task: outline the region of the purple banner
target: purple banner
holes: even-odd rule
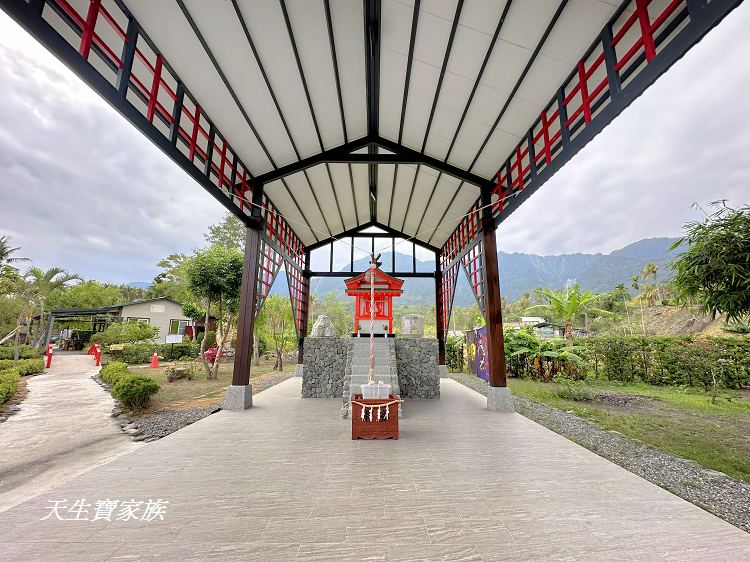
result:
[[[476,358],[475,356],[476,372],[477,376],[489,382],[489,360],[487,343],[487,326],[475,329],[476,337]]]

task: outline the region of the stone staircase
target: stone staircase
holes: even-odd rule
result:
[[[367,384],[368,380],[370,349],[370,337],[353,338],[353,344],[347,353],[347,361],[344,380],[342,400],[344,404],[341,413],[342,417],[348,417],[351,410],[350,405],[346,405],[353,395],[361,393],[361,385]],[[392,394],[400,395],[395,349],[395,343],[393,338],[374,338],[374,369],[373,374],[375,382],[381,382],[392,385]],[[401,407],[399,404],[399,418],[402,414]]]

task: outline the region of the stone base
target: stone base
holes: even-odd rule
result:
[[[489,387],[489,391],[487,397],[487,409],[491,411],[500,412],[515,412],[514,401],[510,388],[504,387]]]
[[[240,411],[248,409],[252,406],[252,385],[230,385],[227,389],[226,396],[223,405],[223,410]]]
[[[448,378],[449,374],[447,365],[439,365],[439,377],[442,378]]]
[[[303,364],[296,364],[295,371],[295,376],[297,377],[301,377],[303,376],[304,366]]]

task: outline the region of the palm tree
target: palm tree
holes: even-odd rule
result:
[[[624,285],[624,283],[620,283],[614,287],[614,290],[621,293],[623,296],[623,304],[625,309],[628,325],[631,329],[631,336],[632,334],[632,328],[631,321],[629,313],[629,310],[627,306],[627,301],[626,297],[627,291]]]
[[[640,278],[638,275],[635,275],[630,278],[631,280],[631,287],[636,291],[640,290],[639,282]],[[642,297],[639,301],[639,304],[642,322],[643,335],[645,336],[646,334],[645,321],[643,311],[643,302]]]
[[[562,318],[565,323],[565,337],[571,343],[574,337],[573,324],[576,317],[585,313],[590,313],[604,317],[615,317],[614,313],[591,306],[600,298],[600,295],[594,295],[592,290],[582,292],[580,285],[576,284],[565,288],[564,290],[554,291],[546,287],[539,289],[537,293],[547,303],[533,306],[526,309],[523,313],[536,312],[545,312],[552,316]]]
[[[656,277],[658,269],[658,266],[652,262],[648,262],[644,267],[641,273],[643,280],[646,281],[649,279],[654,279],[657,297],[659,302],[662,301],[659,288],[658,281],[656,281]],[[655,306],[652,303],[653,297],[649,301],[649,306]]]
[[[24,276],[24,292],[29,303],[28,313],[31,317],[37,305],[39,308],[39,339],[36,343],[37,347],[41,342],[41,326],[44,321],[45,307],[46,300],[53,291],[65,288],[75,281],[82,281],[82,278],[76,274],[72,274],[63,268],[55,267],[45,270],[35,266],[29,268]]]
[[[21,248],[17,247],[10,247],[10,236],[4,235],[0,237],[0,270],[7,268],[17,269],[10,264],[28,260],[28,258],[20,257],[14,257],[13,254]]]

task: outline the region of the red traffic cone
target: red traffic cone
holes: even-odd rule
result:
[[[150,368],[158,368],[158,359],[157,352],[155,351],[152,357]]]

